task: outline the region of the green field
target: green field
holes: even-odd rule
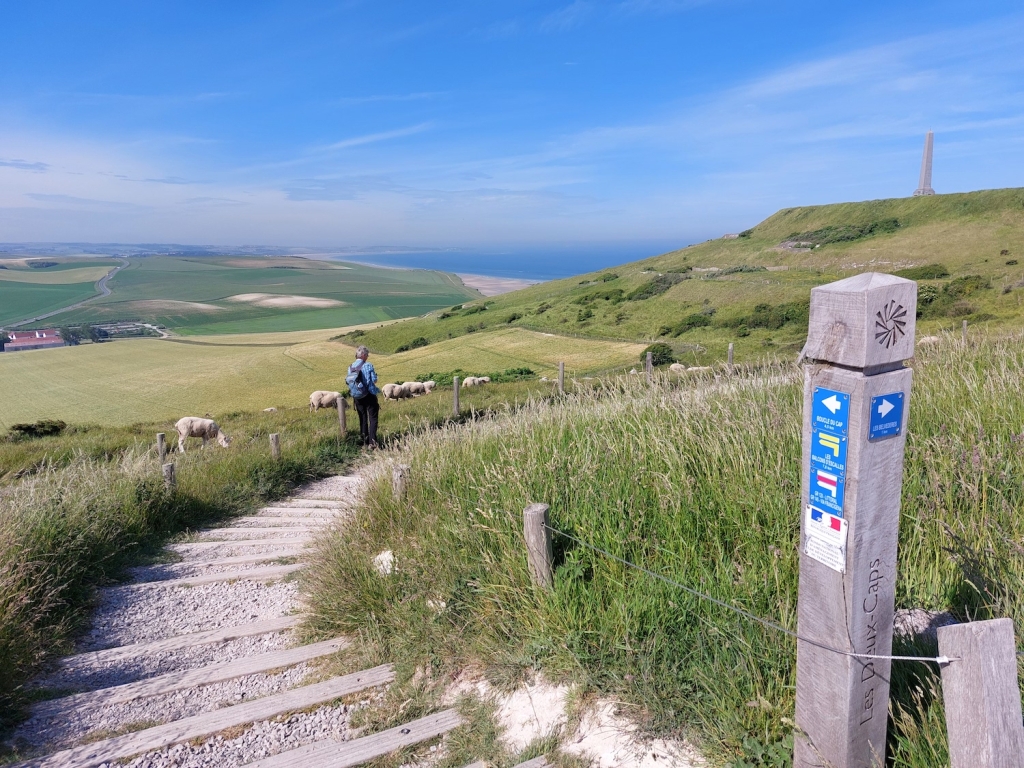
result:
[[[9,323],[50,312],[97,295],[92,282],[68,284],[35,284],[7,281],[0,281],[0,324]],[[63,323],[62,316],[59,321]],[[58,322],[55,318],[52,322]]]
[[[113,294],[60,317],[62,323],[99,322],[118,320],[137,320],[163,325],[185,335],[285,331],[337,327],[416,316],[453,303],[480,297],[451,274],[424,270],[397,270],[288,257],[160,257],[130,258],[130,265],[109,282]]]
[[[735,239],[714,240],[663,255],[597,272],[542,284],[524,290],[433,313],[430,317],[369,332],[362,340],[372,349],[388,352],[420,336],[432,341],[456,337],[488,328],[512,326],[593,338],[664,340],[690,365],[723,360],[729,342],[735,343],[738,360],[755,359],[771,353],[796,354],[806,333],[806,309],[810,288],[867,270],[890,272],[939,263],[950,276],[921,280],[920,335],[959,327],[962,320],[993,327],[1018,327],[1024,315],[1021,300],[1024,283],[1024,188],[785,209]],[[795,238],[817,247],[785,251],[779,245]]]
[[[209,413],[219,416],[226,412],[259,411],[268,407],[303,407],[311,390],[343,390],[345,371],[354,358],[352,347],[328,339],[345,329],[323,331],[249,335],[167,340],[145,338],[54,349],[0,354],[0,392],[5,393],[4,409],[0,409],[0,428],[49,417],[75,424],[92,423],[115,425]],[[504,329],[393,355],[372,357],[382,382],[411,380],[422,374],[463,369],[480,375],[513,367],[529,367],[539,375],[554,376],[559,360],[566,362],[569,376],[636,364],[643,345],[595,340],[582,341],[513,329]]]

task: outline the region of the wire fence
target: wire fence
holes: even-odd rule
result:
[[[574,542],[619,563],[679,589],[693,596],[726,609],[757,623],[807,644],[832,653],[856,659],[902,661],[933,663],[943,666],[961,660],[956,657],[938,656],[934,657],[897,655],[866,654],[853,652],[833,647],[819,641],[806,637],[775,622],[757,615],[695,589],[649,569],[629,561],[566,532],[544,523],[545,528],[552,533]],[[1017,654],[1024,656],[1024,652]]]

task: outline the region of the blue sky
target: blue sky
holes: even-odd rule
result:
[[[977,2],[756,3],[725,0],[574,0],[567,2],[203,2],[4,2],[0,74],[0,241],[159,242],[333,246],[500,247],[624,242],[681,245],[748,227],[783,206],[910,195],[916,185],[924,132],[936,131],[934,186],[939,193],[1024,184],[1024,15],[1017,4]]]

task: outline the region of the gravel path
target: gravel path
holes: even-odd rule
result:
[[[312,533],[289,530],[297,521],[314,531],[345,512],[358,493],[359,477],[332,477],[303,488],[293,498],[262,510],[253,518],[197,535],[191,541],[170,546],[181,560],[132,570],[133,582],[100,591],[90,630],[80,639],[78,651],[82,653],[140,643],[148,643],[221,628],[229,629],[302,612],[297,584],[287,577],[266,582],[238,579],[193,586],[159,585],[160,581],[200,575],[247,571],[288,562],[301,562]],[[167,723],[304,686],[322,678],[321,659],[198,686],[146,695],[128,702],[55,698],[36,704],[33,715],[19,727],[10,741],[27,758]],[[292,647],[299,643],[295,632],[286,630],[173,649],[149,649],[114,659],[75,658],[34,682],[33,686],[56,697],[101,690],[174,673],[216,666]],[[203,740],[196,740],[108,764],[139,768],[241,766],[287,749],[330,738],[342,740],[350,737],[349,719],[353,706],[337,704],[259,722]],[[246,545],[220,539],[272,539],[275,543]],[[218,563],[210,561],[242,557],[248,562]],[[249,560],[253,555],[267,555],[263,560]],[[246,529],[271,528],[257,534]],[[381,694],[369,691],[366,700]]]

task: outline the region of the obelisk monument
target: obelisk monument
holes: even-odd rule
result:
[[[932,173],[933,141],[933,131],[928,131],[926,135],[918,188],[914,191],[913,196],[924,196],[936,194],[931,185]]]

